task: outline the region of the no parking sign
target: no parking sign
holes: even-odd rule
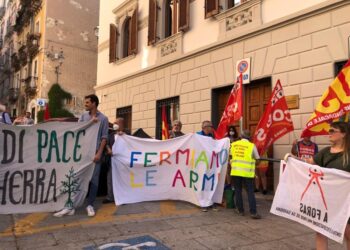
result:
[[[237,82],[241,73],[242,74],[243,82],[243,84],[249,84],[250,82],[250,58],[247,58],[237,61],[236,66],[236,74]]]
[[[48,100],[44,99],[38,98],[36,101],[37,105],[43,107],[45,107],[45,105],[47,101]]]

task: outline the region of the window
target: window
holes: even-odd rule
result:
[[[208,18],[213,16],[217,14],[222,11],[229,9],[236,6],[240,4],[249,1],[247,0],[205,0],[205,18]]]
[[[179,31],[186,32],[189,28],[189,10],[190,4],[189,0],[149,0],[149,6],[148,45],[151,45],[170,36],[175,34]]]
[[[20,77],[20,73],[17,73],[16,75],[15,86],[13,87],[19,88],[20,86],[20,81],[21,81]]]
[[[35,24],[35,33],[39,33],[40,31],[40,24],[38,20]]]
[[[137,2],[130,2],[131,6],[127,5],[122,8],[115,11],[117,18],[116,24],[112,23],[110,25],[109,63],[113,63],[116,61],[129,56],[137,54],[138,48],[138,11]],[[126,10],[125,8],[129,6]]]
[[[37,77],[38,73],[37,75],[38,69],[37,68],[38,64],[37,66],[38,62],[36,59],[34,62],[33,72],[33,76],[36,77]]]
[[[157,139],[161,139],[162,131],[162,107],[165,106],[166,115],[168,124],[169,126],[169,131],[171,128],[172,121],[180,119],[179,118],[179,97],[173,97],[171,98],[165,99],[157,101],[156,106],[156,137]]]
[[[342,69],[346,63],[348,61],[344,60],[346,61],[343,61],[335,63],[334,68],[334,76],[336,77]]]
[[[132,126],[132,106],[128,106],[128,107],[117,108],[116,113],[116,117],[122,117],[124,120],[125,130],[131,132]]]
[[[72,96],[72,98],[70,99],[66,99],[64,100],[66,105],[72,107],[76,107],[77,105],[77,98],[76,96]]]

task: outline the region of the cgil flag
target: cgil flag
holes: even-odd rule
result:
[[[327,135],[329,128],[329,123],[337,119],[342,119],[350,110],[350,60],[349,60],[328,88],[323,94],[313,113],[309,119],[304,130],[301,135],[301,137],[308,137],[318,135]]]
[[[224,137],[227,130],[227,126],[239,120],[242,116],[243,111],[242,106],[242,82],[243,80],[242,75],[241,73],[237,80],[232,89],[227,103],[219,124],[215,134],[216,139],[221,139]]]
[[[292,123],[291,117],[283,91],[282,86],[279,79],[273,90],[272,94],[268,103],[265,111],[256,128],[254,136],[253,141],[257,148],[260,155],[264,153],[272,143],[281,137],[289,132],[294,130],[293,121]]]
[[[163,105],[162,108],[162,140],[170,139],[169,138],[169,129],[167,120],[166,109],[165,105]]]

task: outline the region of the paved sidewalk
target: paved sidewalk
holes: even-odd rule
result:
[[[101,205],[99,200],[99,209],[95,218],[88,218],[84,208],[79,209],[76,215],[60,218],[56,218],[48,213],[17,215],[0,215],[0,249],[8,250],[15,249],[34,249],[39,250],[50,249],[95,249],[104,244],[146,236],[147,239],[151,237],[161,243],[166,248],[139,248],[143,249],[238,249],[242,250],[255,249],[261,250],[282,249],[314,249],[314,233],[304,226],[273,215],[269,213],[272,197],[257,194],[258,211],[264,217],[260,220],[253,220],[247,215],[243,217],[235,214],[232,209],[219,208],[219,212],[211,210],[205,213],[198,208],[188,203],[171,201],[159,202],[147,202],[117,207],[113,204]],[[329,240],[329,249],[345,249],[345,246]],[[117,244],[127,246],[132,240]],[[105,249],[122,249],[110,247]]]

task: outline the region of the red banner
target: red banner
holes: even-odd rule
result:
[[[328,135],[329,125],[332,121],[342,118],[350,111],[350,60],[349,60],[328,88],[323,94],[313,113],[306,124],[306,128],[302,131],[301,137],[308,137],[318,135]]]
[[[268,103],[265,111],[256,128],[254,136],[253,141],[257,148],[260,155],[261,155],[271,146],[273,142],[289,132],[294,130],[293,121],[292,123],[291,117],[286,101],[280,81],[278,80],[273,90],[272,94]]]
[[[237,121],[241,118],[243,113],[242,104],[242,86],[243,78],[242,80],[242,75],[241,73],[238,79],[238,80],[234,85],[232,89],[227,103],[219,124],[216,131],[215,135],[216,139],[220,139],[224,137],[225,137],[227,130],[228,125],[229,125]]]
[[[162,108],[162,140],[165,140],[169,138],[169,128],[167,120],[166,109],[165,105],[163,105]]]

